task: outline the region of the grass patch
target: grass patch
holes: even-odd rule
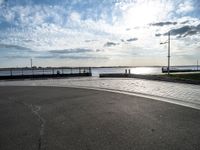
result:
[[[194,80],[199,81],[200,81],[200,73],[185,73],[183,74],[171,74],[168,76],[169,75],[164,75],[166,76],[178,79]]]

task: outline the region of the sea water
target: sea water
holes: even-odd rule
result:
[[[92,76],[96,77],[100,75],[98,74],[109,73],[125,73],[125,70],[130,70],[130,73],[133,74],[144,74],[142,75],[149,74],[162,74],[162,67],[97,67],[99,68],[96,67],[92,68]],[[52,69],[36,69],[38,70],[24,69],[22,72],[22,69],[13,69],[12,71],[12,75],[33,75],[52,74],[54,73],[55,75],[58,70],[61,74],[62,72],[66,74],[75,73],[79,73],[79,69],[59,69],[54,69],[54,72],[52,72]],[[179,69],[186,69],[197,70],[197,66],[178,66],[176,67],[172,67],[170,68]],[[0,71],[0,76],[7,76],[11,75],[10,69],[6,71]]]

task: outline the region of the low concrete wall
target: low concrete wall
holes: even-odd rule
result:
[[[142,79],[153,80],[162,81],[173,82],[184,83],[193,84],[200,85],[200,81],[192,80],[183,79],[179,78],[173,78],[169,76],[155,75],[145,75],[129,74],[118,74],[112,73],[114,74],[100,74],[99,77],[102,78],[137,78]]]

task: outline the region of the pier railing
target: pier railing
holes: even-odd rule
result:
[[[7,79],[24,78],[35,78],[52,77],[65,77],[82,76],[91,76],[92,74],[91,68],[89,67],[72,67],[74,68],[66,67],[52,67],[44,68],[38,67],[40,68],[1,68],[0,71],[0,79]]]
[[[199,68],[197,67],[198,68],[194,67],[170,67],[169,71],[170,73],[174,73],[189,72],[200,72]],[[168,67],[162,67],[162,73],[167,73],[168,71]]]

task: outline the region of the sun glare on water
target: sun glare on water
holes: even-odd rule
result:
[[[151,68],[145,67],[140,67],[136,68],[131,68],[131,73],[134,74],[151,74],[155,71]]]

